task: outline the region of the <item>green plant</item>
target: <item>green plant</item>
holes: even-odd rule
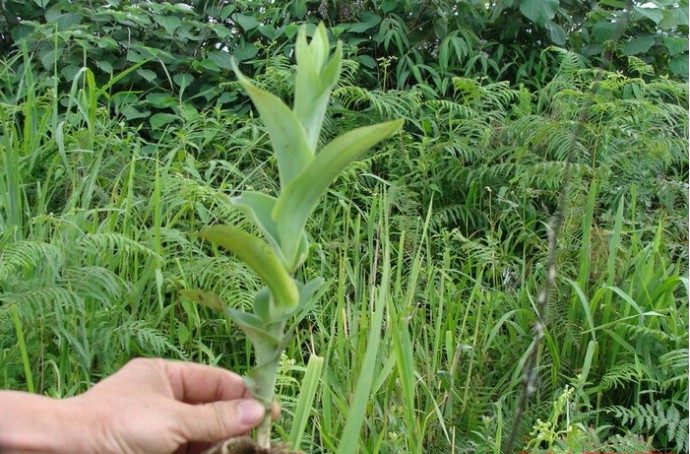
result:
[[[249,389],[267,407],[266,416],[257,430],[257,443],[264,448],[270,447],[271,423],[270,408],[274,399],[276,374],[281,355],[291,338],[292,327],[287,328],[288,318],[308,308],[323,280],[320,276],[303,284],[293,276],[306,259],[309,247],[305,226],[319,199],[346,166],[367,150],[402,127],[401,119],[361,128],[342,134],[316,152],[331,91],[338,79],[341,65],[341,44],[334,53],[331,57],[326,27],[320,24],[308,45],[305,27],[300,30],[296,46],[297,66],[294,108],[290,108],[276,96],[258,88],[235,68],[238,79],[255,104],[269,135],[277,161],[281,192],[276,198],[261,192],[244,191],[229,202],[243,212],[263,235],[264,240],[236,226],[216,225],[207,227],[200,232],[201,237],[233,253],[255,271],[265,285],[254,297],[253,314],[227,307],[215,293],[198,290],[186,290],[181,293],[195,301],[221,311],[241,328],[253,344],[256,366],[249,372],[247,380]]]
[[[222,314],[177,297],[177,288],[207,288],[242,311],[252,307],[252,296],[264,283],[239,260],[189,236],[215,220],[256,233],[255,228],[224,195],[247,190],[276,195],[279,177],[266,133],[237,80],[228,81],[231,53],[256,85],[287,101],[294,91],[292,56],[299,21],[305,21],[308,36],[322,17],[343,45],[342,69],[321,131],[320,144],[359,126],[405,117],[406,130],[348,168],[331,187],[306,226],[312,246],[296,277],[334,276],[296,328],[278,367],[276,393],[284,414],[273,434],[311,453],[498,452],[504,451],[522,380],[514,365],[523,363],[535,317],[532,304],[544,278],[545,220],[556,201],[575,123],[583,122],[572,157],[574,175],[558,260],[561,277],[547,307],[548,323],[538,369],[538,388],[517,433],[523,447],[538,419],[550,422],[557,397],[572,383],[571,432],[538,450],[638,452],[687,449],[687,316],[687,85],[675,81],[673,66],[687,56],[687,1],[660,0],[634,11],[623,40],[606,44],[607,37],[624,16],[630,2],[562,0],[551,21],[571,31],[567,50],[545,46],[556,27],[541,20],[553,12],[554,1],[505,0],[488,10],[482,2],[308,1],[158,2],[94,0],[90,2],[5,0],[0,11],[0,256],[0,387],[65,397],[81,392],[135,356],[157,356],[208,363],[245,373],[255,359],[250,343]],[[314,371],[305,367],[311,353],[323,358],[323,374]],[[587,116],[582,116],[594,80],[602,80]],[[604,51],[613,57],[606,71],[592,69]],[[552,431],[568,429],[563,414]],[[113,36],[123,47],[107,44]]]

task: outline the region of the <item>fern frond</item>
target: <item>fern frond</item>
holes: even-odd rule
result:
[[[149,352],[157,356],[164,356],[172,352],[176,354],[180,359],[188,359],[187,355],[170,341],[161,331],[152,327],[144,320],[128,320],[113,329],[113,334],[118,341],[122,350],[128,353],[132,351],[133,343],[139,351]]]
[[[555,46],[548,46],[542,53],[542,55],[555,54],[559,66],[558,70],[557,77],[564,77],[572,79],[574,78],[578,71],[585,67],[585,63],[582,56],[574,52]]]
[[[462,105],[467,105],[478,111],[481,111],[484,117],[491,121],[500,122],[505,118],[513,103],[518,100],[521,95],[519,91],[511,88],[508,82],[495,82],[482,86],[477,80],[458,77],[454,77],[452,81],[455,92],[455,100]]]
[[[661,341],[669,341],[673,339],[673,337],[662,330],[658,328],[651,327],[646,325],[635,325],[626,323],[618,324],[618,328],[627,333],[628,337],[632,339],[644,339],[648,342]]]
[[[332,99],[340,104],[344,107],[351,110],[365,110],[370,109],[377,113],[382,119],[397,118],[414,119],[412,113],[418,110],[421,102],[421,94],[418,90],[402,91],[391,91],[369,90],[356,86],[343,86],[333,91]]]
[[[656,434],[661,440],[666,442],[666,448],[670,448],[678,452],[687,452],[688,442],[688,424],[687,409],[681,414],[674,402],[658,401],[654,404],[640,404],[630,408],[619,406],[607,407],[604,411],[611,414],[620,420],[621,424],[631,426],[632,431],[640,431],[650,434]]]
[[[90,298],[108,305],[115,303],[122,300],[124,294],[128,292],[131,288],[131,284],[123,280],[122,277],[110,270],[100,266],[86,266],[69,267],[65,272],[65,286],[70,288],[84,298]]]
[[[449,113],[466,119],[475,118],[478,116],[478,112],[471,107],[451,100],[442,99],[440,100],[428,100],[423,102],[423,107],[427,107],[434,112],[438,114],[443,113]]]
[[[432,217],[432,226],[437,229],[438,229],[444,226],[463,225],[475,225],[482,224],[485,218],[485,214],[480,209],[464,204],[453,204],[444,206],[438,209],[434,210]]]
[[[64,251],[59,246],[39,241],[32,241],[26,240],[13,243],[7,246],[4,250],[0,251],[0,281],[8,280],[24,271],[42,269],[47,265],[52,271],[53,275],[59,274],[61,269],[65,266],[66,257]]]
[[[599,382],[599,386],[604,390],[623,388],[626,384],[639,382],[640,378],[639,370],[632,364],[617,364],[609,368]]]
[[[639,58],[631,55],[632,56],[628,56],[628,70],[631,72],[637,72],[641,76],[645,75],[648,76],[655,76],[654,68]]]
[[[88,233],[81,237],[78,243],[80,250],[86,253],[92,253],[96,251],[105,256],[115,256],[119,254],[123,254],[127,256],[137,255],[141,255],[163,260],[156,252],[140,243],[124,235],[117,233],[110,232],[106,233]]]
[[[180,289],[180,281],[185,276],[194,276],[194,281],[189,283],[190,288],[202,288],[216,291],[223,301],[231,307],[245,309],[252,307],[253,302],[252,295],[262,287],[256,276],[243,264],[231,257],[222,255],[217,257],[202,257],[180,263],[182,274],[169,276],[167,285],[176,291]]]
[[[664,354],[659,357],[660,366],[666,373],[667,378],[661,383],[661,389],[666,390],[674,388],[679,389],[684,389],[687,396],[688,390],[688,384],[689,380],[688,371],[690,369],[689,350],[681,348]]]
[[[21,292],[9,292],[0,294],[0,300],[8,304],[16,304],[21,308],[26,306],[30,314],[37,308],[49,305],[64,308],[74,308],[77,310],[83,310],[83,300],[80,295],[62,286],[56,285],[46,285],[41,287],[35,288]]]
[[[627,434],[623,436],[617,434],[608,438],[605,443],[596,451],[626,454],[631,453],[642,453],[655,452],[655,448],[639,436],[634,434]]]
[[[356,61],[347,59],[343,59],[341,62],[341,71],[340,76],[337,83],[337,87],[352,86],[357,86],[357,74],[360,68],[360,64]]]
[[[179,230],[178,229],[162,227],[160,230],[161,238],[165,248],[171,252],[176,250],[185,251],[190,245],[189,237],[186,233]]]

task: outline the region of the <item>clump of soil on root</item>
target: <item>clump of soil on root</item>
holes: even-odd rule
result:
[[[254,440],[248,437],[236,437],[221,442],[206,450],[205,450],[203,454],[304,454],[300,451],[284,450],[282,445],[276,445],[269,448],[263,448],[257,445]]]

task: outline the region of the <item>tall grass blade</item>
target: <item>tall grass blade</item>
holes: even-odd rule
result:
[[[313,403],[315,398],[324,362],[323,358],[312,354],[309,359],[304,377],[301,383],[301,388],[293,419],[292,426],[288,440],[295,449],[298,449],[301,443],[309,416],[311,412]]]
[[[35,391],[32,369],[32,365],[29,359],[23,328],[19,315],[19,311],[15,303],[10,306],[11,315],[14,325],[25,374],[27,392],[34,393]]]
[[[360,432],[366,420],[366,410],[370,400],[370,394],[376,371],[378,354],[381,341],[381,330],[385,309],[389,295],[388,290],[390,283],[390,250],[387,235],[385,233],[383,243],[383,260],[381,276],[377,291],[372,289],[373,304],[375,308],[372,316],[367,339],[367,345],[346,422],[336,453],[341,454],[352,454],[358,452]],[[382,230],[387,233],[387,224]]]

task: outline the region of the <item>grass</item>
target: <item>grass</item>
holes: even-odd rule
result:
[[[240,331],[213,314],[178,297],[181,288],[212,288],[241,308],[260,284],[245,267],[196,239],[193,233],[216,220],[241,225],[244,221],[212,187],[231,193],[246,188],[274,191],[274,172],[256,119],[215,112],[194,116],[165,131],[145,134],[113,114],[112,97],[84,71],[68,93],[57,93],[34,78],[28,64],[18,86],[6,92],[0,105],[0,342],[0,387],[64,397],[79,393],[135,356],[161,356],[219,365],[243,373],[252,362],[251,351]],[[467,201],[491,197],[490,221],[481,232],[439,225],[435,203],[409,199],[410,189],[397,180],[348,173],[330,193],[308,227],[316,244],[303,272],[328,276],[328,285],[313,311],[304,319],[280,366],[279,394],[286,416],[276,429],[277,436],[298,442],[309,453],[449,453],[472,452],[501,453],[522,388],[520,367],[533,337],[534,301],[543,283],[545,252],[541,221],[548,219],[548,211],[530,212],[528,191],[517,197],[519,209],[508,203],[510,192],[475,192]],[[687,258],[671,247],[683,237],[666,227],[665,218],[687,210],[687,201],[676,204],[675,212],[646,210],[640,200],[650,195],[634,188],[611,201],[610,181],[593,173],[573,192],[561,242],[558,288],[548,305],[547,330],[538,365],[539,387],[520,426],[519,443],[536,451],[565,449],[621,451],[650,444],[659,449],[687,450],[687,344]],[[408,136],[381,153],[390,157],[398,150],[418,155]],[[503,269],[515,270],[514,283],[503,281]],[[643,443],[630,434],[643,434]]]

